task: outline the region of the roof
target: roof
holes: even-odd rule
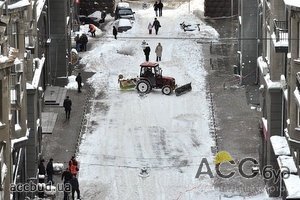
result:
[[[294,10],[300,11],[300,1],[298,0],[284,0],[284,2],[286,5],[287,6]]]
[[[159,63],[155,62],[144,62],[139,65],[142,67],[155,67],[159,66]]]

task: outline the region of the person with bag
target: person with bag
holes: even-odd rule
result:
[[[159,20],[158,22],[157,18],[155,18],[153,23],[152,27],[154,27],[156,35],[158,34],[158,31],[161,26]]]

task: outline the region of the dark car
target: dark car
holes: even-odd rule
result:
[[[101,22],[97,21],[97,18],[89,17],[88,17],[84,15],[78,15],[79,20],[82,25],[87,24],[93,24],[98,27],[99,27],[100,23]]]
[[[115,18],[116,20],[122,18],[133,20],[136,18],[134,16],[135,12],[133,12],[128,3],[120,2],[117,6],[115,10]]]

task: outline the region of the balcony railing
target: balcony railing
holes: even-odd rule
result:
[[[274,22],[274,32],[276,36],[276,42],[282,41],[286,41],[287,43],[288,39],[288,29],[287,22],[285,21],[279,21],[275,19]]]

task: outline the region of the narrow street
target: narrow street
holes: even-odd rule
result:
[[[80,171],[79,180],[83,199],[133,199],[137,200],[170,199],[224,199],[231,197],[226,194],[224,195],[221,187],[216,187],[219,180],[205,176],[195,177],[202,158],[206,158],[213,170],[213,151],[216,144],[211,128],[211,102],[207,94],[215,91],[207,91],[208,85],[206,78],[209,65],[209,45],[199,45],[199,37],[208,41],[218,41],[219,35],[217,31],[206,23],[188,11],[189,4],[187,3],[176,9],[164,9],[162,17],[158,18],[162,26],[157,36],[148,34],[147,25],[154,20],[155,15],[151,6],[147,9],[135,8],[136,18],[132,29],[124,33],[119,33],[117,40],[113,39],[112,32],[112,19],[107,23],[103,36],[95,39],[90,52],[83,52],[81,63],[86,65],[84,71],[96,73],[88,81],[96,91],[91,101],[91,111],[88,115],[87,131],[83,137],[79,150]],[[174,77],[178,86],[191,82],[193,88],[191,92],[178,97],[173,94],[169,96],[163,95],[160,90],[152,90],[149,94],[141,95],[135,90],[122,91],[119,87],[117,75],[121,74],[128,78],[133,78],[139,76],[139,66],[145,59],[141,45],[143,39],[151,46],[150,61],[155,61],[154,49],[159,41],[163,47],[163,55],[160,64],[164,75]],[[184,21],[193,24],[200,24],[200,31],[184,32],[178,24]],[[264,199],[263,190],[255,193],[236,193],[237,199],[245,195],[260,195],[252,199]],[[144,166],[150,175],[144,178],[138,175]],[[191,1],[193,10],[202,9],[198,1]]]

